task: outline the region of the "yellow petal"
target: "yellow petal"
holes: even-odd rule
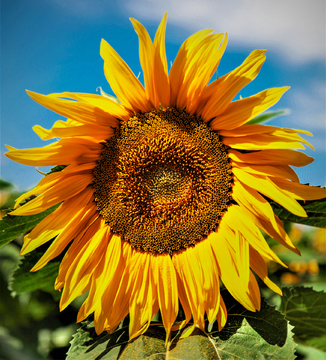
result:
[[[304,140],[299,135],[297,140],[290,139],[286,136],[276,136],[276,134],[270,134],[266,133],[268,134],[252,135],[237,137],[223,137],[223,143],[235,149],[246,150],[252,150],[279,149],[305,149],[305,147],[300,143]]]
[[[86,230],[90,224],[94,222],[98,217],[96,206],[93,204],[89,204],[83,208],[72,218],[67,227],[63,230],[38,261],[30,271],[37,271],[44,267],[47,263],[62,253],[65,248],[74,238],[76,236]]]
[[[265,60],[265,50],[254,50],[248,57],[239,67],[215,81],[208,86],[206,91],[212,95],[208,100],[201,113],[202,117],[205,122],[223,113],[227,108],[232,100],[238,92],[258,75],[261,67]],[[202,96],[205,97],[205,92]]]
[[[191,82],[195,80],[193,77],[188,75],[190,68],[196,69],[196,62],[193,60],[197,53],[197,57],[203,52],[203,48],[200,52],[203,43],[208,34],[209,34],[214,30],[206,29],[208,30],[203,30],[196,33],[191,36],[184,42],[180,48],[176,58],[171,67],[169,75],[171,90],[170,106],[176,106],[183,109],[186,105],[187,97],[187,91],[183,92],[182,90],[187,83],[186,87]]]
[[[250,273],[249,289],[248,293],[251,300],[255,307],[255,309],[259,311],[261,307],[261,297],[259,287],[256,279],[251,270]]]
[[[272,208],[268,202],[255,190],[235,179],[232,196],[239,206],[246,210],[246,214],[251,218],[255,225],[264,231],[270,236],[285,246],[298,254],[300,254],[299,250],[295,247],[286,233],[281,222],[274,213]]]
[[[207,239],[211,244],[214,255],[219,266],[221,279],[223,283],[234,298],[250,311],[255,311],[255,308],[247,293],[248,288],[244,288],[238,266],[241,265],[236,262],[236,255],[234,249],[228,244],[238,240],[234,234],[232,238],[232,233],[225,228],[224,221],[225,214],[219,226],[218,233],[212,232]],[[225,234],[228,238],[229,242],[225,239]]]
[[[158,301],[162,316],[163,324],[165,328],[166,332],[166,339],[168,339],[170,334],[171,328],[177,316],[178,312],[178,296],[177,281],[174,267],[170,257],[168,253],[155,256],[157,263],[157,283]]]
[[[188,112],[192,114],[196,112],[200,103],[203,101],[201,95],[204,89],[217,69],[226,47],[228,38],[227,34],[219,33],[221,34],[216,34],[210,35],[206,38],[209,42],[207,47],[204,47],[204,51],[202,55],[198,60],[195,65],[195,73],[192,81],[187,92],[188,94],[187,99],[187,103],[186,107]]]
[[[96,111],[101,110],[105,111],[106,113],[110,114],[110,116],[107,123],[102,125],[110,125],[114,127],[118,125],[117,119],[128,120],[132,114],[131,112],[127,110],[124,106],[119,103],[117,99],[106,94],[105,96],[101,95],[84,93],[78,93],[64,92],[62,93],[54,93],[47,96],[54,97],[62,97],[77,100],[77,101],[87,103],[93,106]]]
[[[246,123],[269,108],[274,105],[289,88],[290,87],[284,87],[280,88],[273,88],[265,90],[259,93],[247,98],[232,102],[222,114],[218,116],[212,121],[210,125],[213,130],[217,130],[224,129],[231,130],[240,126]]]
[[[160,104],[165,108],[170,105],[170,86],[168,72],[166,55],[165,48],[165,32],[167,17],[167,13],[165,13],[155,36],[154,43],[154,79],[156,98],[158,102],[154,105],[157,109],[159,104]]]
[[[71,198],[66,201],[61,205],[57,209],[38,224],[34,228],[30,233],[26,235],[24,240],[24,244],[21,251],[21,256],[33,250],[39,246],[50,240],[56,236],[61,233],[71,220],[93,197],[93,192],[91,188],[87,188],[76,197]]]
[[[298,183],[294,183],[285,179],[277,178],[270,179],[287,195],[299,200],[313,200],[317,199],[326,198],[326,189],[315,186],[311,186]]]
[[[239,206],[233,206],[228,209],[228,216],[223,217],[223,221],[230,229],[234,228],[234,220],[232,219],[237,219],[237,226],[236,230],[241,234],[247,242],[263,255],[270,260],[277,262],[282,265],[286,267],[286,266],[276,255],[270,248],[259,230],[250,219],[247,215],[243,208]],[[233,245],[236,253],[238,254],[239,251],[237,247],[240,246],[236,240]],[[240,259],[236,259],[237,263]],[[240,237],[238,241],[240,242]],[[249,259],[248,262],[249,265]]]
[[[311,132],[305,130],[284,128],[273,126],[257,124],[253,125],[249,124],[247,125],[243,125],[231,130],[220,130],[219,133],[220,135],[225,136],[235,137],[266,133],[271,133],[276,135],[287,136],[290,138],[298,139],[297,133],[305,134],[311,136],[313,136]]]
[[[299,182],[299,179],[297,175],[293,169],[286,165],[280,165],[276,166],[268,165],[258,165],[241,163],[239,164],[232,162],[232,166],[242,169],[244,171],[248,172],[252,174],[256,174],[268,176],[274,178],[274,177],[287,179],[291,180],[295,182]]]
[[[117,53],[106,41],[102,39],[100,50],[100,54],[104,61],[104,73],[114,93],[125,107],[130,110],[135,112],[139,111],[146,112],[151,109],[151,104],[147,98],[146,93],[142,85],[128,66]]]
[[[277,186],[268,178],[265,178],[258,175],[254,176],[238,168],[233,168],[233,172],[239,181],[256,190],[278,203],[285,208],[294,214],[303,217],[307,217],[306,212],[296,200],[289,196]]]
[[[152,41],[145,27],[138,21],[136,19],[130,18],[134,28],[139,38],[139,53],[140,61],[144,76],[145,90],[148,98],[156,109],[158,106],[158,101],[156,95],[154,83],[154,46]]]
[[[11,215],[31,215],[36,214],[49,208],[80,193],[82,191],[92,182],[93,176],[91,172],[86,174],[86,172],[83,174],[74,175],[64,179],[53,187],[43,193],[34,199],[30,201],[24,205],[11,212]]]
[[[77,297],[83,293],[85,288],[89,289],[91,276],[100,262],[103,256],[111,238],[110,229],[105,223],[105,222],[101,220],[99,229],[84,245],[80,250],[75,258],[71,262],[65,277],[65,284],[60,303],[60,307],[61,311]]]
[[[182,250],[177,253],[173,255],[172,260],[176,271],[177,277],[179,277],[184,286],[185,294],[193,317],[194,325],[198,324],[199,317],[205,315],[201,312],[201,308],[203,308],[204,300],[204,296],[202,291],[203,277],[201,269],[199,269],[198,261],[194,256],[193,248],[189,247],[185,250]],[[199,279],[202,282],[198,282]]]
[[[98,125],[82,124],[77,126],[75,125],[72,126],[68,123],[61,120],[55,122],[54,126],[49,130],[45,129],[39,125],[32,126],[34,131],[42,140],[47,140],[55,138],[85,137],[90,137],[97,140],[97,141],[106,140],[111,137],[114,133],[114,129],[110,127],[102,126]]]
[[[282,293],[281,289],[268,278],[268,273],[267,266],[265,262],[259,253],[251,246],[250,247],[250,265],[251,267],[254,271],[265,283],[269,288],[280,295],[282,295]]]
[[[53,94],[45,95],[39,94],[31,91],[27,91],[27,94],[34,100],[40,104],[53,111],[65,117],[73,119],[79,122],[95,124],[106,125],[118,126],[118,120],[114,118],[111,114],[102,109],[91,104],[87,102],[74,101],[70,100],[61,99],[60,97],[64,97],[73,98],[74,94],[70,93]],[[107,100],[108,102],[111,100]]]
[[[220,300],[220,305],[217,316],[216,319],[217,317],[219,331],[221,331],[225,325],[227,320],[227,310],[224,302],[222,296]]]
[[[256,152],[250,153],[242,153],[238,151],[233,149],[229,149],[228,152],[230,158],[235,161],[239,162],[243,162],[253,164],[286,165],[290,165],[298,167],[304,166],[313,163],[314,159],[301,152],[290,150],[277,149],[271,150],[264,150]]]
[[[102,145],[93,141],[89,141],[85,139],[64,139],[41,148],[23,149],[19,150],[9,146],[7,146],[9,152],[5,153],[7,157],[21,164],[32,166],[49,166],[66,164],[67,165],[80,160],[85,153],[92,153],[93,156],[99,157],[102,149]]]

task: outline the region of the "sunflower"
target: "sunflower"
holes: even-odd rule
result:
[[[289,87],[271,88],[249,97],[232,101],[239,91],[256,77],[265,59],[265,50],[254,50],[239,67],[227,74],[210,82],[226,48],[227,34],[217,34],[210,30],[198,31],[183,43],[169,71],[165,51],[166,13],[152,41],[145,27],[134,19],[130,19],[139,38],[139,55],[144,77],[144,86],[110,45],[102,39],[100,53],[104,61],[105,75],[117,99],[101,91],[101,95],[68,92],[43,95],[27,91],[35,101],[68,119],[56,122],[50,131],[37,125],[33,128],[42,140],[61,139],[42,148],[19,150],[8,146],[7,156],[14,161],[31,166],[69,165],[62,170],[45,176],[35,188],[19,197],[16,204],[33,195],[38,196],[15,210],[10,215],[32,215],[61,204],[26,236],[21,254],[26,254],[45,243],[54,240],[31,271],[38,271],[67,248],[60,266],[54,289],[62,290],[60,309],[64,310],[76,297],[90,291],[78,314],[78,322],[94,312],[95,328],[98,334],[105,330],[111,333],[126,316],[130,316],[129,334],[131,339],[145,332],[159,309],[168,339],[171,330],[181,329],[193,319],[184,336],[189,335],[196,325],[204,331],[206,318],[210,323],[217,319],[220,330],[225,325],[227,317],[226,307],[220,293],[220,280],[236,300],[252,312],[260,309],[260,293],[255,274],[272,290],[281,295],[280,288],[269,279],[265,259],[285,265],[272,251],[262,235],[261,230],[289,249],[299,254],[270,205],[269,198],[296,215],[306,217],[306,212],[297,201],[326,197],[325,189],[300,184],[296,173],[290,166],[303,166],[312,162],[313,158],[292,149],[304,149],[303,144],[311,145],[298,134],[311,134],[306,131],[246,123],[276,103]],[[184,321],[175,322],[181,305],[185,315]]]

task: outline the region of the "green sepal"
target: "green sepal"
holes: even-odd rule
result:
[[[290,114],[290,110],[288,109],[281,109],[279,110],[266,112],[262,114],[255,117],[246,123],[246,125],[251,124],[249,125],[254,125],[264,123],[266,123],[279,116],[282,116]]]

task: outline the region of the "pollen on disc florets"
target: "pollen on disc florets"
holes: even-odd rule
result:
[[[127,121],[121,123],[114,136],[107,140],[98,163],[93,172],[94,180],[93,184],[97,209],[114,232],[130,243],[133,247],[149,252],[160,253],[167,252],[171,254],[175,251],[195,244],[217,228],[220,219],[230,203],[232,190],[232,171],[225,145],[221,141],[219,135],[212,131],[201,119],[174,108],[156,110],[146,113],[136,114]]]

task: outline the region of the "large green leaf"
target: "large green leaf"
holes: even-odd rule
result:
[[[58,204],[38,214],[26,216],[12,216],[8,214],[3,217],[0,221],[0,247],[4,245],[13,240],[20,235],[30,230],[34,227],[48,215],[54,211],[59,205]]]
[[[90,320],[82,321],[82,326],[78,329],[71,342],[71,345],[67,354],[67,360],[73,360],[77,359],[81,360],[104,359],[120,359],[119,357],[126,346],[129,338],[128,333],[128,326],[121,323],[118,329],[111,334],[104,332],[97,336],[95,331],[94,322]]]
[[[310,288],[300,287],[283,288],[283,295],[280,310],[294,327],[294,332],[297,338],[302,341],[318,337],[325,336],[326,332],[326,293],[322,291],[318,292]]]
[[[50,293],[57,299],[60,297],[60,292],[54,290],[54,283],[57,276],[60,263],[61,257],[55,259],[48,263],[45,267],[40,270],[36,272],[30,272],[31,269],[43,254],[43,252],[38,249],[22,257],[22,258],[18,268],[13,272],[11,280],[9,284],[9,289],[15,294],[20,294],[26,292],[30,292],[39,289],[46,291]]]
[[[166,359],[166,358],[194,360],[201,359],[256,359],[260,358],[269,359],[294,359],[294,349],[295,345],[292,339],[292,334],[288,334],[287,322],[283,315],[263,301],[261,311],[253,313],[245,309],[232,298],[226,291],[221,291],[228,310],[228,321],[223,331],[219,332],[215,323],[212,327],[211,332],[206,334],[197,329],[187,338],[181,339],[182,331],[172,333],[172,340],[169,346],[165,348],[165,331],[163,327],[158,325],[151,325],[146,333],[128,343],[128,329],[127,324],[121,324],[119,329],[111,335],[103,333],[97,337],[93,321],[89,320],[84,322],[82,326],[75,335],[68,353],[68,360],[77,359],[83,360],[90,359],[115,359],[126,360],[151,358],[156,359]]]
[[[261,309],[255,313],[247,310],[230,295],[226,290],[222,290],[221,293],[227,308],[228,314],[228,319],[227,324],[222,331],[218,335],[222,340],[226,340],[236,332],[241,325],[244,319],[246,319],[250,326],[267,342],[273,345],[283,346],[286,340],[287,334],[287,322],[279,311],[275,310],[275,307],[268,305],[263,299],[261,302]],[[212,329],[212,333],[216,333],[217,328],[217,324],[215,324]]]
[[[289,325],[287,340],[284,346],[271,345],[261,338],[257,332],[243,319],[242,323],[235,333],[227,340],[222,340],[218,337],[209,336],[196,328],[189,337],[181,339],[181,332],[176,332],[172,333],[172,342],[165,348],[165,330],[160,326],[150,326],[146,333],[133,340],[128,343],[128,327],[122,326],[111,335],[106,333],[96,336],[93,322],[84,322],[82,326],[74,337],[67,355],[67,360],[79,359],[80,360],[111,360],[115,359],[124,360],[153,359],[162,359],[197,360],[220,359],[218,360],[237,359],[261,359],[290,360],[294,359],[295,344],[292,338],[291,328]]]
[[[310,201],[299,201],[303,208],[306,210],[308,217],[300,217],[293,214],[274,202],[270,202],[273,208],[276,215],[283,221],[293,222],[307,225],[317,227],[326,228],[326,198],[323,199]]]

